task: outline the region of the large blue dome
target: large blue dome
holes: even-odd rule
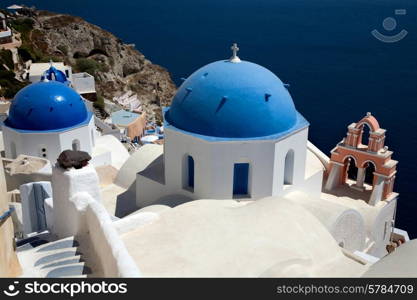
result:
[[[207,136],[227,138],[247,138],[268,136],[278,134],[289,130],[296,125],[298,116],[292,98],[281,80],[269,70],[259,65],[247,61],[233,62],[226,60],[215,62],[207,65],[194,72],[181,86],[173,99],[171,107],[167,110],[165,117],[168,123],[182,130]]]
[[[62,83],[55,81],[43,82],[34,83],[24,88],[17,93],[13,101],[9,110],[9,115],[5,123],[6,126],[20,130],[43,131],[52,131],[64,129],[80,125],[89,121],[91,114],[87,109],[80,95],[71,88]]]

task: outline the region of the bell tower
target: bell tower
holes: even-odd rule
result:
[[[391,158],[393,153],[385,144],[385,136],[386,130],[381,128],[377,120],[371,113],[367,113],[365,117],[358,122],[349,125],[347,135],[331,152],[331,157],[327,180],[325,187],[326,191],[331,191],[341,185],[348,185],[355,190],[364,191],[368,188],[372,190],[368,204],[375,206],[379,201],[389,199],[393,194],[393,189],[396,172],[396,166],[398,162]],[[373,172],[372,174],[373,178],[371,183],[367,185],[365,182],[367,168],[372,168]],[[352,169],[353,165],[358,172],[353,176],[354,180],[349,180],[348,174]],[[367,144],[364,143],[366,132],[365,127],[369,128],[369,135]]]

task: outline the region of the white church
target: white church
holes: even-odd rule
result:
[[[74,90],[60,82],[52,81],[34,83],[23,89],[15,96],[10,109],[8,118],[5,122],[3,128],[3,136],[5,147],[6,157],[15,158],[20,154],[43,157],[55,162],[60,153],[66,149],[81,150],[91,153],[94,146],[95,134],[95,130],[93,114],[88,111],[82,99]]]
[[[20,155],[26,155],[44,158],[54,164],[60,153],[66,150],[86,151],[93,157],[94,166],[109,165],[118,160],[118,154],[123,159],[128,158],[128,153],[115,137],[110,136],[102,137],[95,126],[95,117],[86,104],[87,100],[82,97],[71,85],[69,80],[64,72],[57,69],[52,64],[44,64],[43,75],[39,77],[40,81],[35,82],[25,87],[16,94],[11,104],[7,118],[4,122],[2,128],[5,156],[13,160]]]
[[[385,131],[370,112],[360,122],[349,124],[347,137],[340,141],[328,157],[308,140],[309,123],[297,110],[285,84],[274,74],[262,66],[240,59],[237,55],[238,48],[234,43],[231,58],[210,63],[191,74],[180,86],[170,106],[164,109],[164,145],[144,145],[129,156],[122,158],[116,144],[108,145],[109,157],[98,162],[95,155],[98,139],[106,138],[96,133],[93,118],[78,94],[66,85],[52,81],[35,83],[23,89],[16,95],[3,129],[6,156],[12,158],[20,154],[43,157],[54,163],[60,152],[67,149],[82,150],[94,155],[91,165],[79,170],[65,170],[53,165],[50,187],[52,194],[45,202],[45,212],[49,230],[60,238],[74,237],[81,241],[86,261],[93,270],[93,276],[198,277],[268,276],[327,277],[391,276],[405,274],[417,275],[416,267],[405,270],[391,267],[410,258],[399,254],[396,261],[384,259],[415,245],[406,232],[395,227],[396,208],[398,195],[393,190],[397,162],[391,158],[393,153],[385,145]],[[101,168],[113,163],[117,159],[117,173],[112,180]],[[364,144],[365,126],[370,128],[369,144]]]
[[[305,177],[306,169],[308,130],[309,124],[297,110],[287,89],[278,77],[265,68],[250,62],[240,60],[236,55],[237,49],[233,48],[234,53],[232,59],[215,62],[203,67],[192,74],[181,86],[173,100],[171,106],[165,110],[165,139],[163,161],[139,174],[137,180],[137,205],[142,206],[166,195],[179,194],[192,199],[258,199],[264,197],[281,195],[292,189],[302,189],[319,196],[321,189],[322,171]]]

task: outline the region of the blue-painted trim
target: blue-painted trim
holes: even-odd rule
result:
[[[91,111],[87,111],[87,115],[86,119],[82,122],[76,125],[69,127],[56,129],[50,130],[31,130],[17,129],[7,125],[7,121],[3,123],[3,126],[11,129],[17,132],[22,133],[28,133],[32,134],[37,133],[52,133],[68,131],[74,129],[81,127],[82,127],[89,124],[93,116],[93,114]]]
[[[273,135],[256,137],[238,138],[230,138],[207,136],[203,135],[183,130],[176,127],[169,123],[165,117],[166,113],[169,111],[169,107],[164,107],[163,109],[164,125],[164,129],[168,128],[182,133],[188,135],[208,141],[212,142],[233,141],[239,141],[274,140],[280,139],[290,135],[295,132],[299,131],[310,126],[309,122],[298,112],[296,114],[297,119],[294,126],[283,132],[278,133]]]
[[[0,221],[2,221],[10,217],[13,212],[15,211],[15,207],[10,207],[10,209],[5,212],[1,215],[0,216]]]

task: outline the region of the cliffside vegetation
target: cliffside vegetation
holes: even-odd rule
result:
[[[3,49],[0,52],[0,87],[1,85],[0,93],[0,97],[11,98],[22,88],[26,85],[24,82],[21,82],[15,78],[15,73],[13,72],[14,64],[11,51]]]
[[[161,122],[161,106],[169,105],[176,88],[167,70],[150,62],[132,45],[126,44],[112,34],[78,17],[53,13],[45,11],[34,11],[30,15],[13,18],[10,23],[14,31],[20,33],[22,44],[18,51],[20,63],[20,69],[29,60],[36,62],[62,61],[72,66],[74,72],[86,72],[94,76],[96,80],[96,89],[98,93],[98,100],[94,106],[104,110],[105,99],[111,101],[114,97],[118,97],[128,93],[136,94],[148,116],[158,122]],[[5,81],[0,85],[11,87],[7,89],[7,97],[12,96],[24,83],[16,83],[12,78],[12,74],[0,69],[4,73],[1,77]],[[1,64],[5,63],[13,69],[13,60],[10,65],[10,53],[1,51],[0,56]]]

